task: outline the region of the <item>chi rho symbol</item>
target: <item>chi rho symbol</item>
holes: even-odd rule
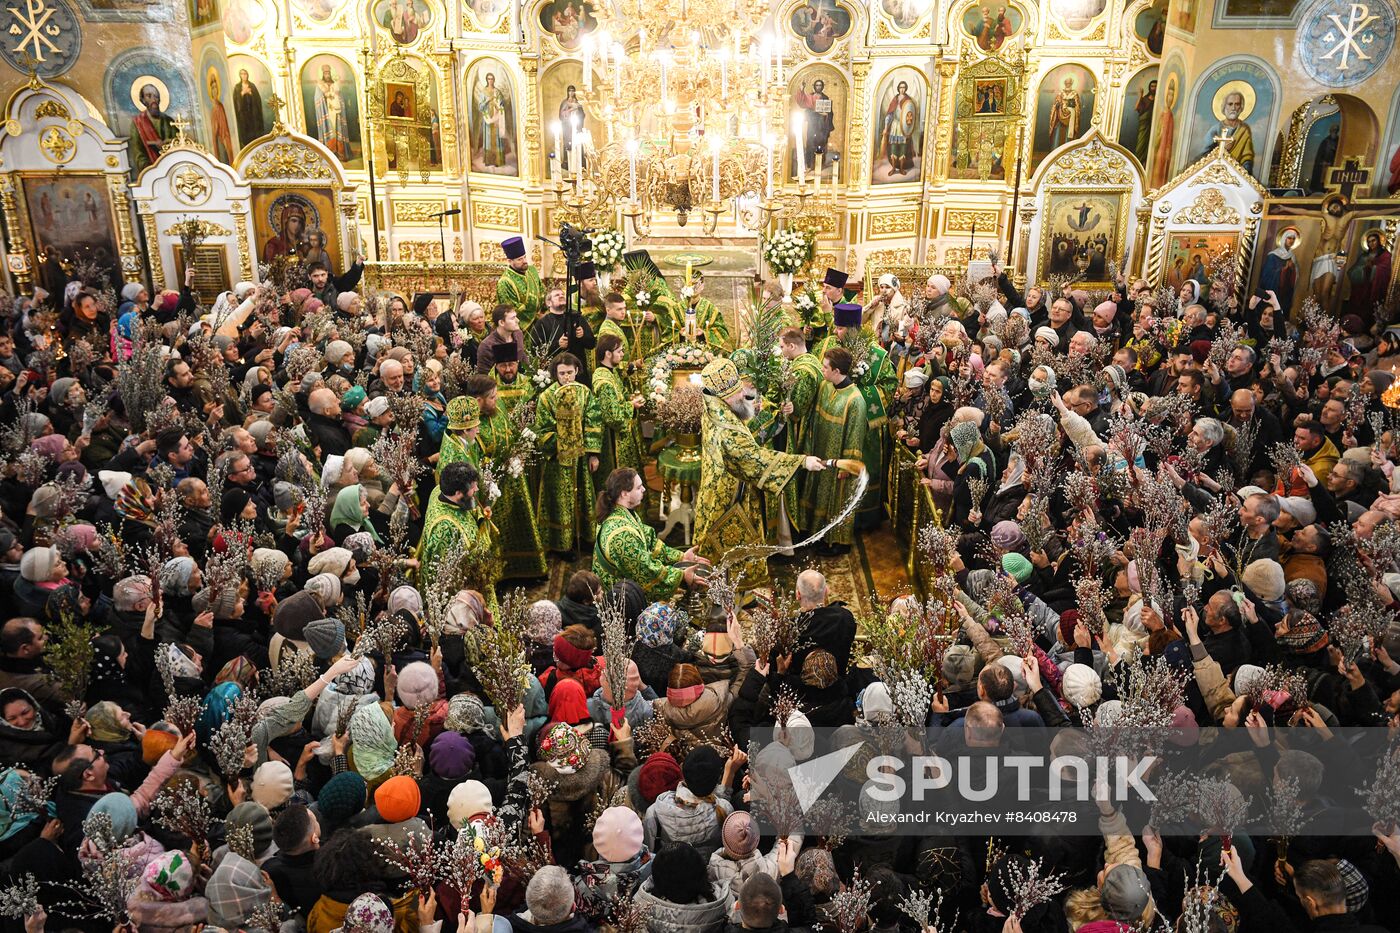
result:
[[[62,32],[58,26],[49,22],[55,11],[43,0],[25,0],[26,9],[22,11],[13,6],[7,8],[14,19],[7,31],[9,35],[21,38],[11,51],[15,54],[30,54],[36,62],[45,62],[45,51],[60,53],[59,46],[52,40]]]
[[[1362,3],[1351,3],[1345,24],[1338,13],[1327,14],[1333,25],[1322,37],[1324,42],[1336,43],[1322,56],[1322,60],[1335,60],[1338,71],[1345,72],[1350,66],[1353,54],[1359,61],[1369,61],[1370,57],[1362,47],[1373,42],[1374,38],[1369,31],[1363,32],[1380,17],[1370,12],[1370,7]]]

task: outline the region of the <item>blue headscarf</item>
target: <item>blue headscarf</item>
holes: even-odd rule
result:
[[[0,774],[0,840],[8,839],[26,828],[39,818],[39,814],[35,812],[24,812],[16,814],[13,809],[18,800],[23,783],[23,779],[17,769],[9,769]],[[50,802],[47,806],[45,816],[47,818],[55,813],[54,803]]]
[[[207,745],[211,737],[230,717],[233,703],[242,696],[242,691],[238,684],[231,682],[224,682],[215,685],[204,699],[195,727],[197,737],[200,745]]]

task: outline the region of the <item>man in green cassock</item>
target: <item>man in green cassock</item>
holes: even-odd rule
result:
[[[635,413],[646,404],[642,396],[628,392],[622,380],[621,369],[625,361],[625,352],[620,337],[614,334],[605,334],[598,339],[597,352],[600,365],[593,374],[592,391],[597,402],[602,429],[602,439],[598,477],[607,477],[617,468],[642,469],[641,444]]]
[[[493,523],[497,529],[496,542],[502,562],[501,578],[512,580],[541,578],[547,575],[538,523],[529,487],[529,474],[523,462],[511,454],[517,439],[517,429],[509,415],[501,409],[496,381],[488,376],[475,375],[467,378],[465,391],[479,406],[480,423],[471,451],[471,462],[481,469],[489,462],[491,475],[499,488],[499,496],[493,504]]]
[[[645,498],[646,488],[642,477],[635,469],[623,468],[612,472],[605,483],[600,509],[601,523],[594,551],[593,569],[605,589],[622,579],[632,580],[642,587],[650,601],[667,601],[683,586],[690,588],[703,587],[704,583],[697,575],[694,567],[679,568],[676,563],[709,564],[692,548],[684,552],[668,546],[658,538],[656,531],[637,514]]]
[[[779,413],[787,425],[785,448],[790,454],[805,451],[804,445],[810,419],[823,378],[822,365],[814,355],[808,352],[805,335],[800,328],[790,327],[781,333],[779,346],[782,357],[787,361],[793,382],[784,399],[778,400]]]
[[[833,307],[834,333],[819,343],[814,352],[820,356],[833,346],[845,346],[853,355],[853,379],[865,401],[867,426],[863,461],[869,474],[869,484],[856,513],[856,529],[877,528],[884,520],[884,484],[889,455],[889,433],[886,429],[888,408],[897,384],[894,368],[872,334],[862,327],[862,309],[860,305],[842,302]]]
[[[621,339],[625,359],[629,360],[633,359],[632,348],[624,327],[627,315],[626,300],[620,293],[612,292],[604,297],[604,316],[594,333],[600,340],[604,335],[611,334]],[[600,355],[602,351],[595,351]]]
[[[580,368],[580,360],[570,352],[556,354],[551,365],[554,381],[540,396],[536,410],[534,428],[542,460],[537,498],[543,544],[547,550],[568,554],[591,545],[594,539],[593,500],[594,496],[593,475],[598,468],[601,445],[601,424],[596,401],[588,387],[576,381]]]
[[[726,353],[730,345],[730,338],[727,324],[722,313],[711,300],[703,296],[705,279],[699,269],[692,270],[688,298],[683,290],[679,309],[680,319],[673,324],[676,328],[672,339],[683,339],[685,335],[686,305],[693,310],[697,337],[716,353]]]
[[[522,237],[516,236],[504,240],[501,245],[509,266],[497,282],[496,303],[508,305],[517,309],[521,329],[527,331],[544,306],[544,290],[538,271],[529,264],[525,243]]]
[[[479,482],[479,473],[469,462],[459,461],[444,468],[435,496],[425,512],[424,526],[416,556],[419,561],[420,590],[428,590],[435,584],[438,575],[449,569],[442,566],[442,562],[456,546],[468,560],[481,548],[480,527],[483,520],[475,505]],[[482,595],[490,602],[494,602],[494,590]]]
[[[497,387],[498,405],[507,416],[511,415],[517,406],[528,402],[534,395],[534,384],[531,379],[519,374],[519,347],[513,343],[496,345],[493,355],[492,375]]]
[[[848,459],[859,460],[863,458],[867,431],[864,399],[850,377],[852,361],[850,352],[842,347],[833,347],[823,352],[822,379],[804,443],[804,450],[824,460]],[[821,529],[841,511],[847,496],[846,474],[836,471],[827,471],[810,478],[803,492],[799,523],[804,532],[811,533]],[[853,541],[854,514],[828,532],[824,539],[827,552],[835,554],[848,552]]]
[[[758,445],[747,426],[755,414],[755,397],[746,388],[733,362],[722,357],[709,363],[701,373],[705,407],[702,419],[701,479],[696,502],[694,536],[698,552],[711,560],[719,559],[734,546],[764,544],[765,537],[759,532],[757,492],[779,495],[801,468],[815,472],[825,469],[825,464],[817,457],[775,451]],[[766,565],[762,559],[747,559],[734,564],[735,584],[744,590],[763,585],[767,579]]]

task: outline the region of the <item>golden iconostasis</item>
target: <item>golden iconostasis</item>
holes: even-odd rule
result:
[[[60,31],[4,53],[17,89],[39,50],[38,78],[78,93],[113,139],[126,141],[124,169],[134,182],[182,129],[243,184],[255,144],[281,131],[314,141],[304,162],[333,161],[335,182],[248,200],[246,223],[260,259],[295,237],[306,254],[343,264],[356,247],[381,262],[494,260],[507,235],[553,233],[562,218],[628,228],[629,239],[677,244],[752,245],[757,228],[776,221],[758,202],[803,189],[783,214],[819,232],[818,252],[837,266],[955,265],[995,247],[1012,253],[1020,271],[1046,273],[1060,244],[1124,244],[1136,269],[1146,269],[1146,221],[1135,213],[1221,144],[1255,184],[1309,196],[1333,189],[1331,172],[1349,163],[1368,170],[1361,196],[1384,197],[1400,188],[1400,122],[1393,0],[1132,0],[954,0],[656,0],[464,0],[187,0],[185,7],[130,0],[35,0]],[[114,255],[121,253],[111,187],[74,178],[24,184],[17,210],[33,268],[45,252],[95,248],[41,232],[89,211],[105,221],[81,227]],[[626,220],[628,143],[650,139],[657,172],[675,172],[681,148],[692,222],[682,227],[666,203],[639,237]],[[1076,187],[1055,160],[1090,138],[1127,167],[1131,182],[1105,185],[1088,172]],[[567,165],[573,152],[595,169],[570,208]],[[40,145],[31,164],[2,166],[16,175],[62,167]],[[8,34],[28,37],[28,5],[5,12]],[[709,171],[702,144],[714,147],[714,212],[704,217]]]

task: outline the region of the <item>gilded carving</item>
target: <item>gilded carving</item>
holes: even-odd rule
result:
[[[50,126],[40,134],[39,146],[45,157],[55,164],[63,164],[69,162],[76,153],[76,144],[66,131],[56,126]]]
[[[66,120],[71,119],[71,114],[64,104],[56,100],[49,99],[40,103],[36,109],[34,115],[36,119],[55,118]]]
[[[865,258],[866,269],[869,270],[876,266],[905,265],[910,265],[913,261],[911,249],[907,247],[868,251]]]
[[[1094,136],[1086,144],[1070,150],[1059,157],[1051,168],[1045,180],[1047,184],[1070,186],[1109,185],[1131,185],[1134,178],[1134,171],[1125,156],[1106,145],[1101,138]]]
[[[196,221],[199,231],[204,237],[217,236],[231,236],[233,231],[215,222],[201,218]],[[180,225],[176,224],[163,232],[166,237],[178,237],[180,233]]]
[[[965,267],[970,261],[979,260],[986,260],[990,258],[991,245],[976,245],[970,251],[968,246],[961,246],[951,247],[944,251],[943,264],[958,267]]]
[[[334,177],[330,167],[319,153],[309,147],[296,143],[268,143],[254,152],[243,171],[247,179],[330,179]]]
[[[519,230],[522,226],[520,206],[492,204],[478,201],[473,203],[473,223],[478,226],[511,231]]]
[[[917,219],[917,211],[913,210],[873,214],[870,217],[870,232],[873,237],[888,236],[895,236],[913,233],[916,229]]]
[[[433,222],[437,219],[431,216],[444,210],[442,201],[426,200],[394,200],[393,205],[393,222],[398,223],[420,224]]]
[[[1200,225],[1236,224],[1240,223],[1240,214],[1236,209],[1228,204],[1221,189],[1209,187],[1201,190],[1193,203],[1180,211],[1173,217],[1173,222]]]
[[[477,245],[479,260],[491,262],[503,262],[505,258],[499,241],[479,241]]]
[[[210,179],[193,164],[187,162],[181,164],[171,176],[171,189],[176,198],[185,204],[198,205],[207,201],[211,193]]]
[[[999,223],[999,213],[996,209],[983,210],[950,208],[946,210],[944,229],[944,233],[963,232],[978,230],[986,232],[995,230]]]
[[[441,262],[443,258],[441,245],[437,241],[429,240],[404,240],[397,243],[397,251],[399,260],[409,262]]]
[[[252,281],[254,277],[252,262],[251,240],[248,229],[248,215],[246,210],[240,210],[234,217],[237,233],[238,251],[240,258],[241,274],[243,281]]]

